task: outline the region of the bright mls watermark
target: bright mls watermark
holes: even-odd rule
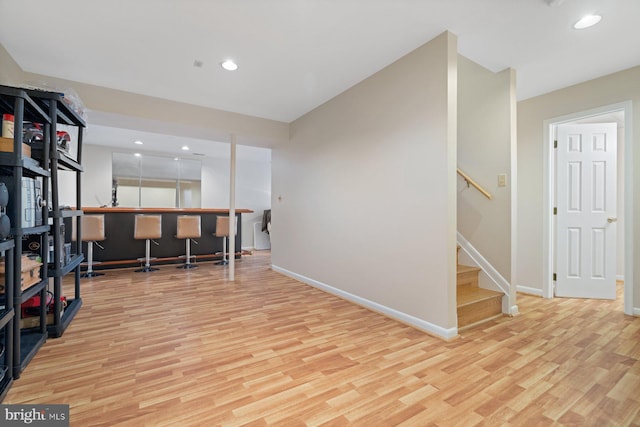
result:
[[[69,427],[69,405],[56,404],[48,405],[20,405],[0,404],[0,426],[27,426],[50,427]]]

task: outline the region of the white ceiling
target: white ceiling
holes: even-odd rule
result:
[[[551,7],[546,0],[158,0],[113,0],[105,1],[69,0],[0,0],[0,41],[25,71],[281,121],[290,122],[345,90],[446,30],[458,35],[459,53],[496,72],[509,67],[516,69],[518,99],[524,99],[640,64],[640,0],[561,0]],[[587,13],[598,13],[604,17],[598,26],[579,31],[572,28],[574,22]],[[233,73],[222,70],[218,63],[227,58],[234,58],[241,68]],[[202,68],[194,67],[194,60],[202,61]]]

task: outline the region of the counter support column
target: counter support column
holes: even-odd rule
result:
[[[235,204],[235,188],[236,166],[236,135],[232,133],[231,135],[230,172],[230,199],[229,218],[230,216],[228,235],[233,237],[229,239],[229,281],[235,281],[235,252],[236,254],[235,241],[236,229],[242,225],[240,224],[236,225]]]

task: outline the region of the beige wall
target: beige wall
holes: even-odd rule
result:
[[[4,47],[0,43],[0,84],[10,86],[14,86],[21,81],[22,71],[21,69],[9,54]]]
[[[544,131],[542,122],[555,118],[628,101],[632,102],[633,116],[626,118],[625,134],[635,131],[633,135],[640,133],[640,67],[633,68],[527,100],[518,103],[518,173],[519,177],[518,198],[519,225],[518,230],[518,286],[541,290],[543,283],[543,236],[547,231],[543,229],[543,179],[544,162],[543,155]],[[640,282],[637,278],[640,266],[640,227],[634,225],[632,239],[634,257],[632,264],[636,279],[632,286],[633,290],[633,306],[640,315]],[[632,155],[633,173],[633,206],[640,206],[640,149],[634,149],[632,153],[625,153],[627,157]],[[632,217],[625,217],[626,223],[640,224],[640,211],[635,208]],[[637,136],[633,136],[633,146],[637,148],[639,140]],[[624,277],[628,282],[632,278]]]
[[[499,73],[494,73],[460,55],[458,62],[458,167],[476,181],[492,195],[492,200],[487,199],[478,190],[467,186],[463,178],[458,178],[458,230],[508,282],[511,276],[511,165],[511,124],[509,119],[512,106],[511,93],[513,74],[509,68]],[[507,187],[498,187],[498,174],[507,174]]]
[[[456,334],[455,279],[456,203],[455,199],[457,40],[451,33],[445,33],[292,123],[290,142],[273,150],[272,259],[275,268],[340,295],[365,304],[439,335],[448,336]]]
[[[30,84],[63,91],[71,89],[76,92],[88,111],[88,122],[103,125],[128,128],[137,125],[142,127],[134,128],[140,130],[189,136],[225,142],[230,140],[230,133],[236,133],[238,144],[260,146],[269,148],[288,138],[289,125],[286,123],[208,108],[91,85],[22,71],[0,44],[0,84],[19,86],[25,84]],[[116,122],[100,122],[107,115]],[[157,129],[144,127],[155,125],[162,126],[162,132]],[[116,118],[121,118],[127,122],[118,123]],[[140,120],[137,124],[132,118]],[[97,113],[92,117],[92,111]]]

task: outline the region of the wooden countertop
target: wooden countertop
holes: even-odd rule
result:
[[[82,211],[87,214],[96,213],[136,213],[140,214],[149,213],[177,213],[200,214],[206,213],[213,214],[224,214],[229,212],[229,209],[197,208],[137,208],[115,207],[81,207]],[[255,211],[248,209],[240,209],[236,208],[235,213],[252,213]]]

